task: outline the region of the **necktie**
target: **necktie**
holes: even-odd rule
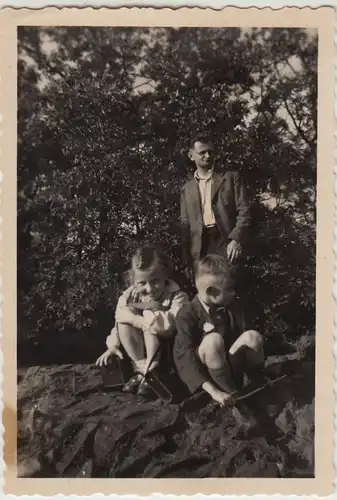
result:
[[[214,307],[210,308],[210,316],[212,320],[214,325],[219,331],[219,333],[226,334],[224,333],[229,333],[230,325],[230,321],[229,314],[227,308],[226,308],[222,306],[217,306],[219,307]]]

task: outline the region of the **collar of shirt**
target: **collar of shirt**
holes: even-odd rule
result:
[[[210,314],[213,309],[203,301],[201,297],[198,294],[198,299],[204,309],[207,313],[208,314]],[[218,309],[222,311],[226,311],[227,308],[224,306],[220,305],[214,309]]]
[[[201,298],[199,295],[197,296],[199,301],[204,309],[207,313],[208,314],[209,314],[210,308]]]
[[[212,167],[204,177],[201,177],[197,169],[194,173],[194,177],[197,181],[202,180],[206,181],[207,180],[211,179],[213,175],[214,169],[214,167]]]

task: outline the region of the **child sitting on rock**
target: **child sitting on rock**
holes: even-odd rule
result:
[[[133,284],[122,294],[118,301],[115,316],[116,323],[106,341],[108,349],[95,361],[98,366],[106,365],[111,355],[123,356],[121,347],[130,359],[135,373],[123,388],[124,392],[136,393],[145,397],[152,391],[143,376],[147,371],[154,370],[159,364],[159,349],[162,339],[171,337],[175,332],[175,318],[181,306],[189,301],[186,293],[182,292],[177,284],[169,278],[169,266],[167,257],[159,251],[152,248],[142,247],[137,250],[133,256],[131,270]]]
[[[264,380],[264,356],[262,336],[256,331],[247,329],[243,312],[238,298],[236,298],[227,262],[223,257],[216,255],[208,255],[197,264],[195,272],[196,286],[198,293],[192,301],[181,308],[176,320],[177,333],[174,345],[174,359],[179,376],[193,394],[201,388],[223,407],[233,402],[233,394],[242,386],[244,373],[251,379],[255,379],[259,383]]]

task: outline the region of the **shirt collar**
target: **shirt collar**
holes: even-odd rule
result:
[[[197,296],[199,301],[204,309],[207,313],[208,314],[209,314],[210,308],[201,298],[198,294]]]
[[[210,306],[205,303],[199,295],[197,295],[199,301],[204,309],[207,313],[208,314],[210,314],[210,310],[211,310]],[[227,307],[219,305],[218,307],[222,309],[227,309]]]
[[[208,180],[212,178],[214,171],[214,167],[212,167],[204,177],[201,177],[197,169],[194,173],[194,177],[197,181],[202,180]]]
[[[170,279],[168,279],[167,282],[165,289],[160,299],[158,300],[163,301],[169,296],[169,295],[176,292],[180,290],[180,288],[176,282]]]

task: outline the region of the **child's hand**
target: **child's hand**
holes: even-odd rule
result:
[[[110,348],[101,355],[97,360],[95,364],[97,366],[106,366],[108,363],[109,359],[112,355],[116,355],[121,359],[123,359],[123,356],[119,348],[115,347],[114,348]]]
[[[129,301],[132,303],[139,303],[141,298],[142,294],[139,288],[140,287],[135,286],[132,291],[130,296]]]
[[[227,393],[218,389],[213,383],[209,381],[205,381],[202,386],[202,389],[210,395],[214,401],[218,402],[222,407],[226,407],[230,406],[234,403],[235,399],[234,397]]]
[[[212,395],[213,400],[214,400],[219,403],[221,407],[227,407],[231,406],[234,402],[234,397],[229,394],[219,390],[216,390]]]

